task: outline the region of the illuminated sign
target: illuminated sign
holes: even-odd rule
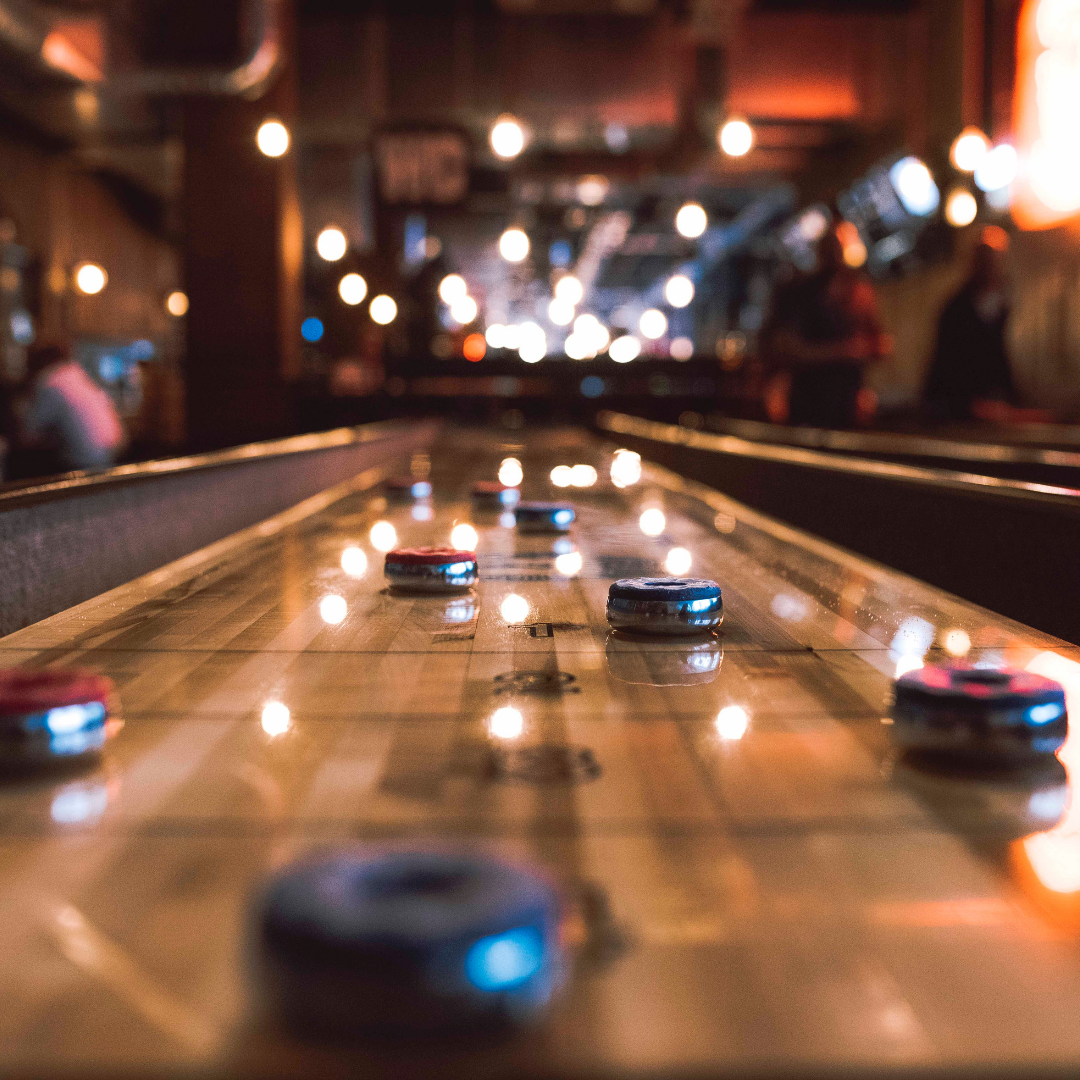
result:
[[[1013,192],[1013,215],[1019,227],[1027,229],[1048,228],[1080,216],[1080,0],[1026,0],[1020,16],[1017,38],[1018,61],[1014,113],[1017,145],[1023,164]]]

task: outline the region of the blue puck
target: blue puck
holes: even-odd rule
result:
[[[557,889],[537,871],[488,856],[437,850],[340,851],[294,865],[272,879],[261,900],[259,919],[268,987],[288,1020],[297,1027],[343,1033],[365,1029],[423,1032],[525,1020],[548,1004],[564,969],[559,934],[562,909]]]
[[[573,506],[567,503],[530,501],[519,503],[514,511],[517,527],[524,532],[563,532],[568,531],[576,516]]]
[[[1064,743],[1068,729],[1065,693],[1060,684],[1035,674],[1022,671],[946,666],[928,666],[906,673],[896,680],[891,714],[893,739],[905,750],[926,751],[976,760],[1016,761],[1055,753]]]
[[[607,618],[613,629],[665,635],[701,633],[715,629],[723,622],[722,592],[716,582],[704,579],[655,578],[620,579],[610,586],[607,607]]]

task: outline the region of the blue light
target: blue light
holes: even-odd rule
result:
[[[425,498],[431,495],[432,489],[430,482],[424,481],[418,481],[413,484],[411,488],[411,495],[415,498]]]
[[[1050,722],[1060,717],[1064,711],[1063,707],[1057,703],[1047,703],[1033,706],[1028,711],[1027,717],[1031,723],[1037,725],[1042,725]]]
[[[130,358],[136,361],[147,361],[153,359],[156,351],[152,342],[147,339],[137,339],[128,346],[127,352]]]
[[[104,705],[98,702],[54,708],[46,714],[45,725],[53,735],[65,735],[82,729],[89,724],[104,721],[105,713]]]
[[[566,509],[562,509],[555,512],[553,516],[554,523],[558,525],[564,525],[569,523],[573,520],[574,514],[572,510]]]
[[[544,959],[544,947],[540,933],[534,928],[526,927],[478,940],[469,950],[465,959],[465,969],[469,981],[480,990],[492,992],[511,988],[522,983],[541,969]]]
[[[713,599],[707,598],[690,601],[690,610],[697,612],[708,610],[715,602]]]
[[[310,343],[315,343],[321,340],[324,334],[324,326],[321,320],[313,316],[305,319],[301,325],[301,335],[304,340]]]
[[[123,377],[125,368],[123,360],[115,354],[106,354],[98,361],[98,371],[102,380],[109,383],[117,382]]]
[[[463,562],[460,562],[449,565],[446,569],[446,573],[456,577],[465,574],[470,568],[470,564]]]
[[[570,264],[572,257],[572,251],[571,246],[568,241],[559,239],[552,242],[549,248],[549,261],[552,266],[557,267],[565,267]]]
[[[606,387],[603,379],[598,376],[587,376],[581,380],[580,391],[582,395],[588,398],[596,398],[604,394]]]
[[[35,329],[32,316],[26,310],[17,310],[10,316],[10,325],[12,336],[18,344],[26,345],[32,343],[35,337]]]

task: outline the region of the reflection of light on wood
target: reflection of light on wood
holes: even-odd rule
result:
[[[1027,164],[1014,188],[1013,215],[1018,224],[1027,230],[1055,226],[1080,214],[1080,0],[1026,0],[1018,25],[1017,38],[1017,75],[1014,100],[1014,126],[1017,136],[1017,147]]]
[[[1070,720],[1068,738],[1057,754],[1070,777],[1070,800],[1062,818],[1053,829],[1027,836],[1011,845],[1011,861],[1018,878],[1027,893],[1057,921],[1075,929],[1080,929],[1080,808],[1072,798],[1071,779],[1080,767],[1080,741]],[[1067,707],[1070,717],[1080,716],[1080,664],[1050,652],[1042,652],[1026,665],[1026,670],[1061,683],[1065,690]]]

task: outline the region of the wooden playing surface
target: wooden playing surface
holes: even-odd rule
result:
[[[609,483],[610,449],[571,431],[512,437],[449,430],[430,453],[433,519],[416,520],[411,503],[387,505],[375,472],[152,575],[0,640],[0,665],[90,665],[115,679],[123,726],[98,764],[77,772],[4,781],[0,795],[0,1076],[225,1075],[291,1077],[384,1076],[787,1075],[839,1067],[904,1072],[916,1067],[1080,1069],[1080,827],[1069,818],[1064,769],[1022,778],[945,777],[894,759],[883,717],[896,664],[919,652],[940,661],[967,636],[970,659],[1033,667],[1080,689],[1080,651],[809,538],[657,468],[623,491]],[[480,1042],[309,1044],[284,1033],[260,1001],[245,952],[250,896],[270,870],[321,845],[434,837],[487,846],[544,864],[566,887],[572,978],[541,1026],[507,1039]],[[613,639],[604,620],[606,589],[615,577],[660,573],[672,547],[690,551],[693,573],[722,583],[726,618],[717,643]],[[390,596],[369,531],[388,520],[402,545],[445,544],[455,521],[478,528],[481,582],[466,599]],[[567,544],[527,535],[470,509],[468,489],[511,455],[523,461],[525,497],[571,498],[579,514]],[[556,491],[547,481],[552,466],[592,462],[601,477],[592,489]],[[663,685],[694,648],[716,675],[691,685]],[[667,527],[654,539],[641,533],[638,515],[662,507]],[[340,557],[352,545],[367,553],[366,574],[346,575]],[[523,622],[509,626],[501,611],[511,593],[529,604]],[[319,614],[327,595],[342,597],[348,613],[335,625]],[[521,713],[519,736],[490,718],[505,707]],[[582,569],[558,563],[567,548],[582,554]],[[744,734],[731,721],[733,705],[749,717]]]

